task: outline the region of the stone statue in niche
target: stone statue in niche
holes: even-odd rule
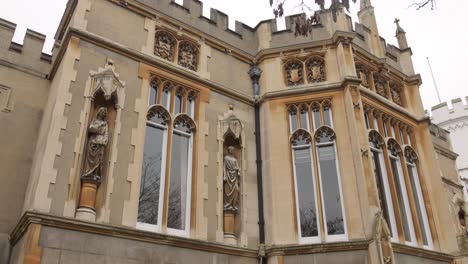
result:
[[[85,160],[84,169],[83,173],[81,177],[84,179],[88,179],[97,182],[101,182],[102,172],[103,160],[106,147],[108,143],[108,137],[107,108],[101,107],[98,111],[95,119],[91,123],[88,128],[88,144],[85,156]]]
[[[160,32],[156,37],[155,44],[155,55],[167,60],[172,61],[174,60],[174,51],[173,53],[174,48],[175,40],[168,34],[164,32]]]
[[[240,168],[239,164],[237,160],[234,156],[234,147],[230,145],[227,149],[228,153],[224,158],[223,184],[224,190],[224,211],[235,213],[238,211],[239,198],[239,194]]]
[[[381,81],[379,80],[375,82],[375,86],[376,92],[380,95],[384,97],[387,97],[387,93],[384,83]]]
[[[182,66],[191,70],[196,71],[197,69],[197,52],[196,48],[192,45],[187,43],[181,43],[179,49],[178,60],[178,64]]]

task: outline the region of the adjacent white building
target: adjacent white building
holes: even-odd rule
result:
[[[460,97],[451,101],[452,105],[450,109],[447,103],[442,103],[431,108],[432,116],[432,122],[445,129],[450,132],[450,137],[453,147],[453,151],[460,155],[457,159],[457,167],[460,175],[465,182],[468,182],[468,103],[468,96],[465,103]]]

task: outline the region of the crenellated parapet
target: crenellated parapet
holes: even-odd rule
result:
[[[19,67],[23,70],[32,72],[44,75],[48,74],[51,66],[52,59],[51,55],[42,52],[46,36],[30,29],[27,29],[24,39],[23,44],[16,43],[12,40],[16,30],[16,24],[0,18],[0,59],[3,65],[14,67]]]
[[[431,118],[433,122],[445,128],[450,131],[467,126],[468,126],[468,104],[464,103],[460,97],[455,99],[451,100],[452,107],[450,108],[447,102],[442,103],[435,106],[431,108],[432,116]],[[464,100],[468,100],[467,96]]]

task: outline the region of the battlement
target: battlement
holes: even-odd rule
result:
[[[49,55],[42,52],[46,37],[45,35],[27,28],[23,43],[23,44],[16,43],[12,40],[16,30],[16,24],[0,18],[0,58],[4,61],[13,65],[15,65],[37,72],[44,74],[47,74],[50,68],[52,57]]]
[[[437,124],[446,123],[450,123],[450,121],[457,122],[457,120],[464,121],[468,120],[468,104],[463,102],[462,98],[457,98],[452,100],[451,101],[452,107],[450,108],[447,102],[442,103],[432,107],[431,109],[432,115],[432,121]],[[468,96],[464,98],[468,103]]]

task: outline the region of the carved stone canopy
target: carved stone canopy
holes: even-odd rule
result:
[[[113,61],[109,59],[104,67],[105,68],[101,68],[96,72],[91,73],[91,78],[93,78],[95,84],[92,91],[91,95],[94,100],[99,93],[103,96],[106,101],[113,100],[116,107],[122,108],[121,101],[122,93],[126,83],[119,79],[119,75],[115,71],[115,67]]]
[[[234,113],[233,112],[233,108],[231,105],[230,108],[229,112],[225,115],[223,120],[221,120],[221,128],[223,135],[224,139],[229,134],[233,136],[233,137],[236,141],[240,141],[241,136],[243,128],[243,125],[240,119],[236,117]]]
[[[395,263],[394,258],[393,250],[391,240],[391,233],[387,223],[380,210],[375,216],[374,231],[374,239],[377,243],[378,250],[382,264],[391,264]]]

